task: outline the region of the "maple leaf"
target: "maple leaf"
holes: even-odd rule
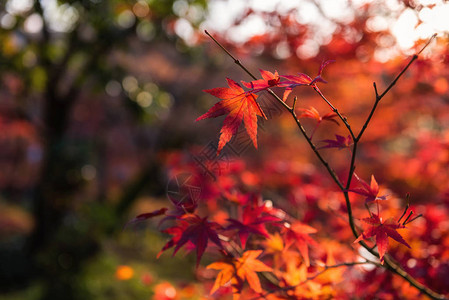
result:
[[[335,62],[335,60],[326,60],[328,61],[323,61],[321,65],[320,66],[317,76],[313,79],[311,84],[315,84],[313,83],[318,82],[328,83],[321,76],[324,69],[328,64]]]
[[[233,286],[234,292],[238,293],[238,289],[236,285],[238,282],[235,277],[236,275],[236,269],[233,263],[221,262],[215,262],[205,267],[208,269],[220,270],[215,281],[213,286],[210,292],[211,295],[217,291],[220,287],[226,285],[230,281]]]
[[[189,215],[186,215],[180,218],[178,225],[166,229],[164,232],[173,235],[172,239],[166,243],[158,255],[159,256],[164,251],[174,246],[175,246],[173,254],[174,256],[178,250],[188,242],[191,242],[196,247],[197,259],[197,267],[208,244],[208,240],[210,240],[219,247],[223,248],[217,233],[217,230],[221,230],[223,228],[217,223],[208,221],[207,217],[201,218],[193,213]]]
[[[174,209],[168,210],[165,214],[166,216],[162,219],[160,220],[159,225],[160,226],[165,222],[169,220],[178,219],[184,215],[193,213],[197,208],[198,204],[192,198],[188,198],[187,200],[176,202],[178,201],[172,201],[173,205],[174,205]]]
[[[281,221],[281,219],[268,213],[265,205],[254,207],[251,205],[247,205],[244,210],[242,214],[242,219],[241,221],[231,218],[227,220],[231,223],[226,229],[237,229],[241,244],[245,249],[247,240],[250,234],[256,234],[268,237],[269,235],[264,225],[271,222],[277,222]]]
[[[323,120],[324,121],[328,121],[333,122],[339,125],[338,121],[334,119],[339,116],[336,113],[332,112],[328,113],[323,116],[321,116],[317,110],[313,107],[312,106],[308,109],[301,109],[302,113],[300,114],[298,118],[310,118],[316,120],[317,122],[310,137],[310,139],[312,139],[317,129]]]
[[[341,282],[344,278],[343,274],[345,269],[341,268],[328,268],[328,267],[336,265],[336,262],[334,257],[334,253],[335,249],[339,249],[337,248],[342,246],[333,242],[332,244],[325,245],[327,255],[326,262],[321,262],[317,264],[317,270],[319,274],[317,281],[323,284],[335,284]]]
[[[133,219],[126,223],[125,227],[131,224],[132,224],[146,220],[151,218],[165,214],[168,209],[166,208],[161,208],[161,209],[153,211],[153,212],[141,214],[137,216]]]
[[[378,215],[373,213],[371,217],[362,219],[362,221],[372,226],[364,231],[353,243],[357,243],[363,240],[375,236],[381,264],[383,264],[383,258],[389,247],[389,243],[388,238],[389,237],[404,245],[409,248],[411,248],[409,245],[396,230],[398,229],[405,228],[405,226],[395,221],[391,217],[384,222]]]
[[[361,187],[350,189],[351,192],[359,194],[366,197],[365,200],[366,203],[374,201],[385,200],[386,200],[387,196],[388,195],[378,196],[379,191],[379,187],[377,182],[375,179],[374,175],[371,176],[371,180],[370,184],[369,184],[360,178],[354,173],[354,175],[359,183],[361,184]]]
[[[308,108],[310,109],[301,109],[302,113],[297,117],[302,118],[310,118],[315,119],[319,124],[323,121],[330,121],[335,123],[339,125],[338,121],[334,119],[338,117],[337,113],[332,112],[328,113],[323,116],[321,116],[317,110],[313,107]]]
[[[252,92],[256,92],[267,89],[268,88],[278,86],[280,82],[280,76],[279,76],[277,71],[276,70],[274,74],[270,72],[265,70],[259,69],[263,79],[255,80],[248,83],[243,81],[242,80],[242,84],[246,87],[253,90],[252,91]]]
[[[249,250],[244,252],[241,258],[238,259],[237,270],[237,274],[241,279],[245,278],[249,285],[254,291],[258,293],[262,293],[262,290],[259,279],[256,272],[272,272],[272,269],[266,265],[261,261],[257,259],[263,251],[261,250]]]
[[[319,69],[317,76],[313,79],[309,76],[303,73],[298,73],[298,75],[282,75],[280,76],[288,80],[282,82],[282,86],[286,87],[283,98],[284,102],[294,87],[308,85],[306,86],[311,86],[318,89],[316,85],[317,82],[328,83],[321,76],[323,70],[325,66],[334,61],[335,60],[329,60],[327,61],[323,61]]]
[[[287,257],[285,260],[286,267],[286,271],[282,275],[283,279],[283,283],[293,291],[290,293],[290,297],[286,297],[285,299],[335,299],[329,291],[329,286],[324,285],[314,278],[320,276],[318,272],[314,275],[308,276],[308,267],[303,263],[296,257],[295,253],[286,253]]]
[[[265,249],[267,253],[279,254],[283,252],[285,250],[284,241],[280,234],[276,232],[272,235],[270,234],[267,239],[263,242],[264,246]]]
[[[350,147],[352,144],[352,139],[350,135],[347,136],[349,137],[345,137],[338,135],[336,135],[336,140],[332,140],[328,139],[320,141],[323,142],[327,143],[327,145],[319,147],[318,149],[331,148],[335,148],[342,149]]]
[[[283,280],[286,285],[294,286],[299,284],[307,279],[307,266],[303,262],[299,253],[291,251],[286,251],[283,256],[284,258],[286,271],[282,275]]]
[[[163,252],[171,248],[177,244],[182,236],[185,230],[188,226],[188,223],[181,220],[179,224],[168,228],[164,230],[161,231],[164,233],[168,233],[166,234],[172,235],[172,237],[163,247],[159,252],[157,255],[157,259],[161,256]]]
[[[302,255],[304,262],[306,266],[310,266],[310,261],[309,256],[308,245],[316,245],[316,242],[308,235],[318,231],[314,228],[300,222],[296,222],[287,227],[284,226],[283,232],[284,231],[286,241],[289,245],[294,244]]]
[[[237,132],[239,127],[243,121],[247,132],[256,148],[257,148],[257,115],[267,119],[264,113],[259,105],[256,101],[257,96],[253,93],[244,91],[239,84],[231,79],[227,78],[229,88],[224,87],[209,89],[204,91],[222,100],[217,103],[207,112],[195,120],[197,121],[209,118],[213,118],[227,114],[224,120],[223,126],[220,132],[220,137],[218,146],[217,155],[220,153],[223,148]]]
[[[242,254],[242,256],[229,262],[216,262],[207,266],[208,269],[220,270],[219,274],[218,274],[211,292],[212,295],[220,286],[223,286],[230,281],[237,293],[239,293],[241,289],[241,284],[243,281],[247,281],[251,289],[258,293],[262,293],[263,292],[257,272],[272,272],[272,268],[266,265],[261,261],[257,259],[263,251],[261,250],[248,250]]]

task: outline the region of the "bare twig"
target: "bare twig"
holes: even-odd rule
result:
[[[407,197],[407,203],[405,208],[404,211],[400,217],[397,222],[399,223],[406,213],[410,205],[408,199],[408,194]]]
[[[344,124],[348,130],[353,140],[357,139],[356,138],[354,133],[350,125],[347,120],[347,118],[341,115],[337,108],[333,106],[333,105],[322,93],[315,85],[313,88],[320,96],[330,107],[335,114],[339,117]]]
[[[420,214],[416,216],[415,217],[408,221],[404,221],[403,225],[406,225],[410,223],[423,216],[424,215]]]
[[[296,107],[297,101],[297,96],[295,96],[293,101],[292,108],[290,108],[294,111]]]
[[[358,142],[361,138],[367,127],[377,107],[379,101],[386,95],[402,76],[407,70],[410,66],[418,57],[424,50],[433,40],[436,36],[436,34],[434,34],[429,40],[422,48],[417,54],[413,55],[408,63],[395,78],[380,95],[378,92],[377,87],[375,81],[373,84],[375,91],[375,102],[368,117],[354,142]]]

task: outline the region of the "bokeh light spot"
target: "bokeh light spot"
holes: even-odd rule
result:
[[[134,271],[130,266],[124,265],[119,265],[116,270],[115,277],[119,280],[127,280],[131,279],[134,275]]]

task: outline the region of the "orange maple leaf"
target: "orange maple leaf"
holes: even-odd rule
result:
[[[247,250],[240,258],[234,259],[230,262],[216,262],[207,266],[208,269],[220,270],[210,294],[212,294],[220,287],[225,285],[229,282],[232,284],[234,293],[240,293],[242,283],[246,280],[248,283],[251,289],[258,293],[262,293],[263,292],[257,272],[272,272],[272,268],[266,265],[261,261],[256,258],[262,253],[262,250]]]
[[[285,247],[283,239],[280,234],[277,232],[273,235],[270,234],[264,242],[265,248],[267,253],[274,253],[272,254],[282,253],[283,250],[285,250]]]
[[[256,101],[257,95],[250,92],[245,92],[239,84],[231,79],[227,78],[229,88],[224,87],[205,90],[204,91],[222,100],[214,105],[210,110],[195,120],[197,121],[208,118],[213,118],[227,114],[220,132],[220,136],[217,153],[217,156],[226,144],[230,141],[233,135],[235,135],[243,120],[247,132],[256,148],[257,148],[257,115],[267,119],[264,113]]]
[[[234,264],[225,262],[215,262],[207,266],[207,269],[221,270],[218,274],[214,284],[210,292],[210,294],[212,294],[219,289],[219,287],[226,285],[229,281],[234,287],[234,282],[235,272],[236,270]]]

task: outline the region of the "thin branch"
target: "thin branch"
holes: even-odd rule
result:
[[[235,64],[236,64],[241,68],[251,77],[255,80],[258,79],[240,62],[241,61],[236,58],[220,43],[206,30],[205,29],[205,34],[209,36],[225,53],[233,59]]]
[[[294,111],[295,111],[297,102],[297,96],[295,96],[293,101],[292,108],[290,108]]]
[[[375,111],[379,101],[386,95],[402,76],[407,70],[411,65],[425,49],[436,37],[435,33],[422,48],[419,52],[412,56],[409,62],[408,63],[395,78],[381,94],[379,95],[376,84],[375,83],[373,84],[375,91],[375,102],[371,111],[356,139],[354,142],[358,142],[362,136],[366,129]]]
[[[409,203],[408,202],[404,210],[404,211],[400,217],[397,222],[400,223],[401,219],[403,218],[407,211],[409,207]]]
[[[437,34],[438,33],[434,33],[429,39],[425,45],[423,47],[417,54],[418,55],[420,55],[432,41],[436,38]]]
[[[233,59],[234,63],[236,64],[249,75],[252,79],[257,80],[257,77],[251,72],[242,64],[240,60],[235,57],[219,42],[206,30],[205,29],[205,34],[209,36],[229,57]],[[272,96],[283,105],[286,109],[290,111],[292,108],[288,105],[277,96],[271,89],[267,89],[268,93]]]
[[[375,112],[380,101],[391,89],[407,70],[423,51],[432,41],[436,36],[436,34],[434,34],[418,53],[412,56],[412,57],[408,63],[400,72],[395,78],[381,94],[379,94],[376,83],[374,81],[373,86],[375,94],[375,101],[371,110],[357,137],[353,138],[353,148],[347,181],[346,186],[346,190],[344,191],[346,203],[348,210],[348,215],[352,231],[355,237],[357,237],[357,231],[354,225],[352,218],[350,204],[349,198],[347,194],[347,191],[350,187],[355,168],[355,162],[357,151],[358,143],[363,135],[369,124]]]
[[[339,117],[344,124],[348,130],[353,140],[357,139],[356,138],[354,133],[350,125],[347,121],[347,118],[341,115],[337,108],[333,106],[333,105],[322,93],[316,86],[313,86],[313,88],[320,96],[331,108],[334,113]]]
[[[408,215],[404,221],[403,224],[404,226],[412,215],[413,215],[413,211],[410,211]]]
[[[428,288],[419,282],[413,277],[400,267],[399,263],[395,262],[389,255],[385,255],[384,258],[384,262],[386,267],[394,273],[400,276],[408,282],[422,293],[428,296],[433,299],[443,300],[444,299],[448,299],[447,297],[441,294],[439,294]]]
[[[373,81],[373,85],[375,92],[376,100],[379,96],[376,83],[374,82]]]
[[[422,216],[424,215],[420,214],[416,216],[412,219],[408,221],[403,223],[403,225],[406,225],[412,222],[421,217],[424,217]]]

